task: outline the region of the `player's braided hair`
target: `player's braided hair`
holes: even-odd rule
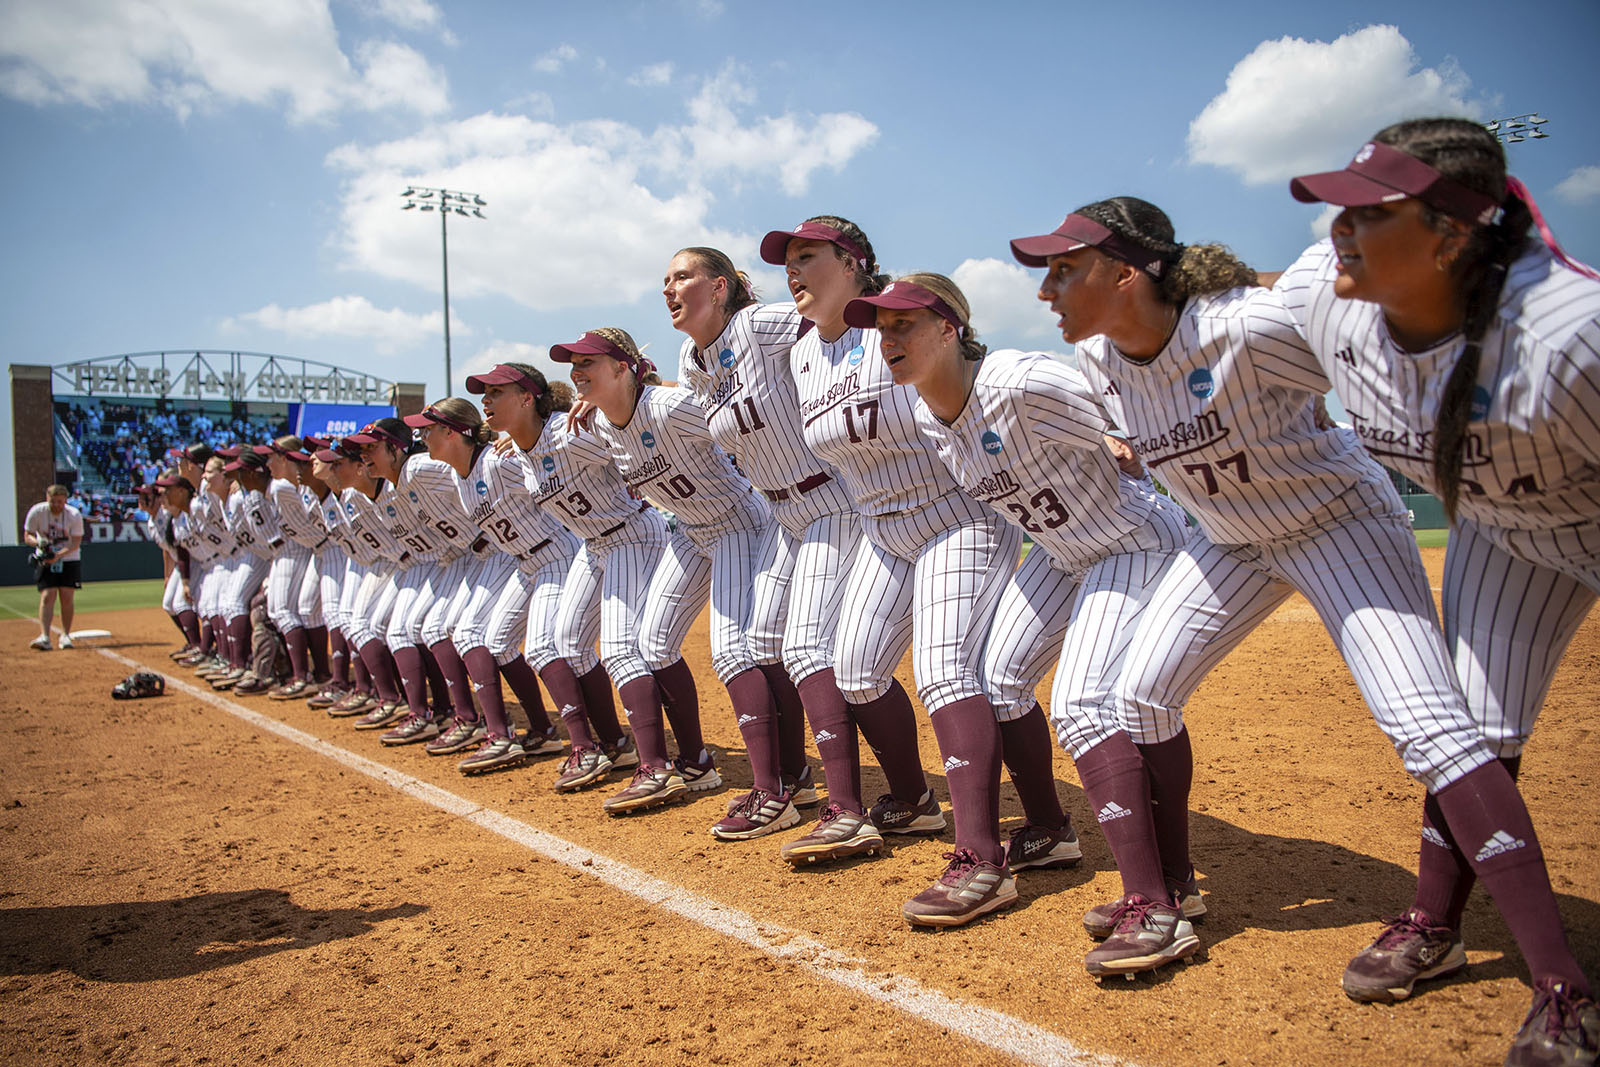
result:
[[[935,294],[957,315],[961,323],[958,333],[958,340],[964,359],[975,362],[981,360],[988,352],[987,346],[979,341],[970,323],[971,315],[969,303],[960,289],[949,277],[933,272],[916,272],[902,276],[897,280],[918,285]]]
[[[465,399],[456,397],[448,397],[431,403],[430,407],[458,422],[471,427],[471,431],[467,436],[471,442],[478,445],[487,444],[495,438],[495,432],[489,428],[475,405]]]
[[[1256,272],[1241,261],[1225,246],[1220,244],[1184,245],[1176,241],[1174,228],[1168,216],[1153,204],[1135,197],[1117,197],[1080,207],[1075,213],[1094,220],[1120,236],[1160,255],[1166,267],[1156,285],[1161,299],[1168,304],[1181,304],[1191,296],[1220,292],[1257,284]]]
[[[832,227],[860,248],[867,263],[865,270],[857,263],[856,259],[843,249],[834,245],[835,254],[850,264],[857,275],[861,295],[878,295],[888,285],[891,279],[886,273],[882,273],[871,243],[858,225],[844,218],[835,216],[815,216],[804,220]]]
[[[1464,452],[1481,358],[1481,341],[1495,317],[1507,270],[1524,248],[1533,217],[1527,204],[1519,197],[1508,192],[1504,150],[1496,137],[1475,121],[1450,118],[1407,119],[1382,130],[1372,139],[1410,154],[1461,185],[1500,200],[1503,209],[1497,222],[1473,229],[1460,256],[1452,263],[1438,266],[1453,273],[1466,304],[1462,331],[1466,343],[1444,386],[1434,429],[1434,478],[1447,514],[1453,521],[1460,497]],[[1449,216],[1423,204],[1422,221],[1442,233],[1449,230]]]
[[[562,381],[550,382],[542,372],[531,365],[518,362],[509,362],[502,365],[515,369],[534,381],[540,391],[534,403],[535,411],[542,419],[557,411],[566,411],[571,409],[574,394],[570,385]],[[516,384],[512,388],[522,388]]]
[[[620,348],[635,360],[635,383],[637,387],[661,383],[662,381],[653,363],[647,359],[627,331],[616,327],[601,327],[589,331],[605,338]]]
[[[714,278],[721,278],[727,282],[727,297],[721,309],[730,315],[759,301],[747,274],[736,268],[729,256],[715,248],[700,246],[690,246],[679,250],[678,254],[691,256],[699,266]]]

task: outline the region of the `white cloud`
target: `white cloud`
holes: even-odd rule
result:
[[[1339,205],[1327,204],[1322,208],[1311,222],[1309,227],[1313,241],[1319,241],[1329,236],[1332,222],[1342,209]]]
[[[1590,165],[1577,168],[1555,187],[1556,196],[1573,203],[1583,203],[1600,198],[1600,166]]]
[[[533,70],[542,73],[558,73],[564,65],[578,58],[578,52],[571,44],[563,43],[535,59],[531,65]]]
[[[0,5],[0,94],[38,105],[75,104],[99,108],[119,104],[160,105],[183,117],[196,110],[236,103],[263,105],[284,102],[293,121],[313,120],[344,108],[400,108],[431,115],[444,111],[449,101],[445,75],[407,45],[373,42],[358,47],[354,61],[341,50],[327,0],[278,0],[263,4],[186,3],[181,0],[128,0],[110,5],[90,0],[54,0],[50,3],[11,3]]]
[[[642,68],[627,78],[628,84],[639,87],[657,87],[669,85],[674,72],[674,65],[670,62],[662,62]]]
[[[371,341],[379,354],[390,354],[442,337],[443,311],[416,314],[396,308],[380,309],[363,296],[351,295],[297,308],[284,308],[274,303],[253,311],[225,319],[222,324],[224,330],[235,330],[250,327],[276,332],[298,339],[336,338]],[[469,336],[472,331],[452,312],[451,321],[452,336]]]
[[[1231,69],[1223,92],[1211,100],[1189,126],[1188,160],[1234,171],[1248,184],[1264,184],[1341,165],[1373,132],[1398,119],[1434,115],[1477,116],[1480,106],[1466,97],[1471,82],[1452,60],[1421,69],[1411,45],[1395,26],[1375,25],[1345,35],[1330,43],[1287,37],[1262,43]]]
[[[442,10],[429,0],[363,0],[360,6],[372,15],[407,30],[437,30],[443,28],[444,23]]]
[[[876,127],[859,115],[762,116],[743,122],[731,108],[751,99],[738,85],[725,81],[717,88],[730,102],[706,108],[703,93],[691,103],[688,122],[647,131],[613,120],[592,120],[563,125],[519,115],[488,113],[430,127],[412,136],[370,146],[346,145],[329,154],[330,165],[347,173],[339,241],[349,267],[433,289],[438,286],[439,240],[437,216],[412,212],[410,219],[399,219],[400,193],[409,182],[473,191],[487,199],[486,220],[450,217],[451,289],[463,295],[497,293],[539,310],[625,303],[657,292],[667,253],[685,245],[713,244],[750,263],[759,237],[720,229],[713,224],[714,181],[762,180],[802,194],[817,167],[840,168],[876,135]]]
[[[994,258],[966,259],[950,275],[967,298],[972,310],[972,325],[982,339],[993,343],[996,338],[1021,338],[1057,347],[1062,343],[1048,308],[1037,299],[1039,280],[1036,274],[1019,265]]]
[[[515,362],[525,363],[539,369],[551,380],[566,380],[568,368],[550,359],[548,347],[513,341],[495,341],[470,356],[456,371],[458,388],[464,388],[464,381],[467,376],[484,373],[500,363]]]

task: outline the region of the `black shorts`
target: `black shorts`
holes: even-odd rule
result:
[[[39,571],[35,587],[41,591],[50,588],[81,588],[81,560],[73,560],[44,565]]]

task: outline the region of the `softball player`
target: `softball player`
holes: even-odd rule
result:
[[[149,485],[139,488],[140,503],[149,515],[146,526],[150,540],[158,545],[171,564],[164,585],[162,607],[173,620],[185,640],[184,646],[168,655],[176,662],[199,650],[201,640],[197,616],[188,591],[188,576],[190,565],[187,550],[177,542],[173,530],[173,513],[157,501],[158,496],[164,496],[166,488],[176,483],[178,476],[176,469],[167,469]]]
[[[903,914],[913,924],[956,926],[1016,901],[1009,873],[1027,867],[1072,865],[1082,857],[1077,838],[1056,797],[1050,759],[1049,728],[1033,692],[1059,654],[1052,712],[1062,744],[1076,760],[1117,734],[1126,739],[1108,704],[1138,615],[1185,537],[1184,512],[1158,493],[1149,478],[1123,474],[1104,443],[1108,425],[1098,399],[1081,375],[1045,353],[987,352],[972,332],[967,300],[953,282],[938,274],[911,274],[893,283],[880,296],[860,298],[846,308],[847,323],[876,326],[893,380],[917,388],[917,425],[966,492],[1033,536],[1034,548],[1007,584],[986,643],[983,672],[1004,741],[1003,751],[1028,821],[1013,833],[1001,865],[968,856],[931,887],[905,903]],[[989,794],[998,796],[997,763]]]
[[[282,700],[302,696],[312,685],[312,652],[316,631],[321,631],[325,659],[325,625],[319,597],[304,600],[304,591],[319,591],[313,570],[314,555],[328,540],[317,516],[308,510],[302,492],[298,465],[309,460],[298,437],[288,436],[275,440],[265,458],[272,477],[265,496],[276,513],[285,542],[271,564],[267,583],[268,610],[287,647],[292,671],[291,680],[268,695]]]
[[[1295,589],[1307,597],[1328,628],[1374,715],[1410,771],[1434,794],[1453,829],[1469,839],[1511,845],[1480,850],[1474,862],[1539,974],[1543,961],[1566,953],[1548,881],[1525,806],[1514,784],[1477,731],[1454,679],[1407,516],[1388,477],[1360,448],[1354,434],[1315,425],[1316,398],[1330,387],[1275,292],[1249,287],[1255,273],[1218,247],[1187,249],[1175,242],[1168,217],[1145,201],[1122,197],[1080,208],[1050,234],[1012,241],[1020,262],[1049,267],[1039,294],[1058,314],[1063,337],[1074,343],[1088,379],[1146,462],[1195,516],[1200,526],[1164,576],[1135,632],[1116,698],[1135,741],[1162,743],[1178,735],[1182,706],[1207,671]],[[1115,912],[1112,935],[1085,959],[1092,974],[1145,970],[1196,951],[1199,942],[1170,892],[1156,884],[1131,890]],[[1115,794],[1114,767],[1085,774],[1084,786]],[[1103,828],[1127,822],[1119,807],[1099,806]],[[1157,811],[1174,806],[1162,795]]]
[[[202,573],[205,568],[194,566],[189,576],[189,593],[199,620],[200,644],[197,651],[179,660],[180,665],[196,669],[213,661],[218,646],[216,633],[202,601]],[[190,503],[189,524],[198,532],[200,509],[195,506],[199,491],[204,484],[205,468],[213,454],[211,448],[204,444],[192,444],[181,450],[178,459],[178,476],[189,483],[191,495]]]
[[[575,790],[597,782],[610,771],[637,767],[640,757],[616,716],[611,677],[621,677],[623,684],[649,676],[637,654],[637,617],[641,597],[667,540],[666,524],[658,513],[631,497],[612,463],[609,449],[560,409],[571,403],[567,385],[546,382],[542,373],[523,363],[506,363],[467,379],[468,391],[481,395],[489,427],[506,433],[500,445],[522,452],[525,487],[536,503],[582,541],[562,587],[554,626],[557,657],[541,673],[566,726],[572,747],[554,782],[557,791]],[[631,697],[643,701],[645,685],[634,685]],[[597,636],[602,654],[594,654]]]
[[[995,866],[1004,861],[997,829],[998,790],[989,787],[1000,759],[1000,733],[979,675],[984,637],[1001,591],[1020,551],[1021,534],[962,491],[915,426],[915,390],[895,385],[880,352],[877,330],[850,326],[843,316],[851,299],[880,292],[884,283],[865,235],[849,221],[825,215],[765,236],[760,250],[766,263],[783,264],[799,312],[817,325],[790,350],[806,444],[839,472],[861,513],[863,536],[849,569],[836,636],[835,672],[850,715],[878,756],[892,790],[865,812],[859,799],[859,765],[835,767],[824,758],[831,800],[816,828],[782,850],[791,863],[878,850],[884,833],[932,833],[944,828],[945,818],[921,770],[910,700],[893,678],[893,670],[910,645],[920,700],[930,713],[945,763],[946,780],[959,814],[949,874],[966,865],[968,856]]]
[[[199,490],[191,503],[190,523],[214,548],[214,554],[201,575],[201,589],[195,598],[202,618],[210,619],[214,656],[195,666],[195,674],[202,678],[231,671],[234,666],[233,641],[224,614],[223,597],[233,569],[234,557],[240,550],[236,539],[225,518],[225,500],[233,487],[223,470],[229,459],[220,455],[212,455],[204,461]]]
[[[230,629],[238,623],[234,608],[242,606],[244,614],[243,648],[250,648],[250,603],[267,581],[272,565],[288,546],[276,510],[266,496],[271,479],[266,456],[251,446],[242,446],[240,456],[223,468],[237,481],[237,489],[228,500],[228,514],[243,552],[236,557],[239,562],[229,587]],[[245,669],[236,676],[232,673],[211,680],[214,688],[230,688],[242,695],[254,695],[268,692],[275,684],[272,679],[260,677]]]
[[[704,411],[711,437],[767,499],[775,521],[767,525],[756,559],[747,647],[771,689],[773,714],[754,702],[738,716],[754,772],[755,789],[731,802],[729,817],[711,830],[718,837],[738,839],[760,836],[798,822],[797,805],[817,803],[805,751],[805,720],[796,679],[812,705],[841,703],[832,669],[832,646],[843,587],[841,578],[860,535],[859,519],[844,484],[806,445],[788,356],[804,322],[793,304],[758,304],[747,280],[718,249],[696,247],[680,250],[668,266],[663,292],[674,326],[688,335],[680,354],[681,373]]]
[[[703,412],[689,391],[650,384],[642,380],[651,369],[626,331],[608,328],[589,332],[576,342],[551,347],[551,359],[572,364],[572,378],[580,397],[598,409],[593,432],[609,449],[614,463],[631,493],[672,511],[678,520],[653,574],[639,614],[639,655],[653,677],[660,705],[639,685],[640,700],[630,704],[626,690],[622,696],[639,749],[640,765],[631,784],[606,802],[611,813],[638,810],[721,785],[721,777],[701,735],[695,680],[681,656],[682,640],[709,597],[712,609],[710,638],[713,668],[728,689],[736,716],[753,718],[756,708],[769,715],[772,697],[765,676],[755,667],[745,640],[755,552],[770,517],[769,510],[710,437]],[[664,732],[657,707],[664,705],[681,753],[675,761],[667,758]],[[797,813],[788,812],[788,825],[798,820]]]
[[[194,518],[192,508],[195,498],[195,488],[186,478],[169,471],[154,483],[163,490],[163,509],[169,520],[169,535],[175,547],[181,551],[179,563],[174,569],[180,580],[177,600],[198,606],[202,601],[202,577],[211,572],[216,561],[221,557],[222,545],[206,536]]]
[[[1313,246],[1277,283],[1371,454],[1442,497],[1451,516],[1442,595],[1444,632],[1469,709],[1494,753],[1513,778],[1563,653],[1600,590],[1600,276],[1562,254],[1521,183],[1507,177],[1503,150],[1494,136],[1471,120],[1428,119],[1404,122],[1380,131],[1345,170],[1297,178],[1290,189],[1299,200],[1342,205],[1329,241]],[[1418,980],[1450,973],[1466,965],[1460,920],[1475,876],[1469,852],[1493,845],[1453,833],[1437,797],[1430,795],[1425,806],[1415,904],[1349,964],[1343,986],[1355,1000],[1402,1000]],[[1583,975],[1563,954],[1532,957],[1535,1005],[1512,1047],[1520,1062],[1571,1062],[1600,1048],[1600,1015]],[[1544,242],[1527,238],[1536,220]],[[1531,835],[1523,839],[1534,857],[1539,849]]]
[[[553,622],[564,581],[578,547],[576,537],[538,508],[526,490],[523,458],[515,449],[500,455],[488,446],[494,433],[468,401],[449,397],[404,420],[421,433],[431,455],[454,470],[458,500],[467,519],[496,547],[473,570],[456,595],[463,601],[454,612],[453,636],[484,712],[488,732],[483,747],[459,766],[469,773],[520,762],[528,755],[562,752],[561,740],[543,713],[536,675],[556,659]],[[507,719],[500,682],[502,672],[512,681],[531,720],[527,737],[516,737]]]
[[[313,454],[314,473],[330,486],[330,493],[320,501],[322,522],[345,556],[344,572],[330,569],[324,579],[323,601],[339,636],[331,639],[330,667],[334,675],[334,689],[307,700],[310,707],[324,707],[332,718],[360,714],[378,699],[370,676],[360,656],[352,611],[372,567],[380,561],[376,537],[362,538],[346,519],[346,493],[363,492],[372,484],[361,469],[358,449],[332,440]]]

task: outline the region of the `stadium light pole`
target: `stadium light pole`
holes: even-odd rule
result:
[[[438,211],[440,216],[443,291],[445,367],[445,396],[451,395],[452,377],[449,315],[448,262],[448,216],[453,212],[464,217],[486,218],[481,209],[487,202],[478,194],[441,188],[411,185],[400,195],[406,200],[401,210]]]
[[[1551,135],[1543,130],[1543,126],[1549,121],[1536,113],[1529,113],[1494,120],[1484,123],[1484,127],[1502,143],[1519,143],[1527,140],[1546,139]]]

